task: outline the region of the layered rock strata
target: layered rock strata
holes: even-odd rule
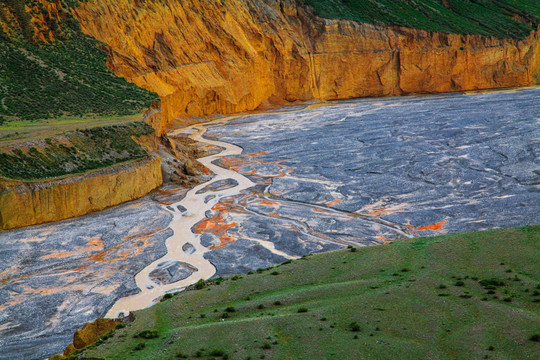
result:
[[[74,11],[83,31],[108,45],[111,49],[107,65],[115,73],[142,87],[158,93],[162,101],[161,119],[153,119],[152,124],[160,134],[166,125],[176,118],[241,112],[268,106],[313,99],[328,100],[358,97],[399,95],[415,93],[431,93],[524,86],[540,82],[540,31],[533,32],[526,40],[500,39],[479,36],[436,33],[399,27],[381,26],[338,20],[320,19],[299,0],[231,0],[209,1],[201,0],[183,1],[89,0]]]
[[[10,181],[0,182],[0,229],[10,229],[37,224],[61,220],[90,213],[142,197],[162,184],[161,158],[153,157],[129,163],[98,170],[82,175],[74,176],[62,179],[36,182],[20,182]]]

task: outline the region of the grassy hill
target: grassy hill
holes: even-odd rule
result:
[[[89,171],[144,158],[149,154],[132,138],[155,133],[154,129],[147,124],[139,121],[135,122],[95,127],[67,132],[64,135],[25,143],[0,150],[0,178],[25,181],[40,180],[79,174]]]
[[[4,0],[0,5],[0,124],[15,120],[33,120],[64,117],[68,116],[125,115],[143,112],[157,96],[128,82],[109,71],[105,64],[107,56],[106,50],[99,42],[81,33],[77,20],[71,14],[70,10],[78,2],[70,0]]]
[[[177,294],[148,309],[136,312],[136,321],[99,341],[100,345],[84,352],[82,358],[111,359],[329,359],[538,359],[540,355],[540,237],[540,225],[521,228],[469,233],[397,241],[389,245],[344,250],[307,257],[256,273],[215,280],[200,289]]]
[[[322,17],[353,20],[362,22],[391,24],[439,32],[465,34],[476,34],[506,38],[524,38],[540,24],[540,1],[536,0],[304,0],[304,2],[314,7],[318,15]]]

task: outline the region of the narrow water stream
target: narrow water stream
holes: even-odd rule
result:
[[[201,279],[207,279],[213,276],[217,269],[203,256],[207,250],[200,242],[200,235],[193,233],[191,229],[196,224],[205,218],[205,213],[214,207],[222,197],[237,195],[242,191],[255,185],[249,179],[237,172],[217,166],[213,162],[222,157],[241,154],[243,150],[238,146],[224,142],[205,139],[203,136],[207,128],[201,124],[197,124],[184,129],[180,129],[170,134],[172,136],[182,133],[191,133],[190,138],[199,142],[224,148],[219,154],[211,155],[197,160],[215,174],[212,180],[192,188],[181,201],[164,207],[168,212],[172,208],[173,218],[169,227],[175,232],[166,242],[167,254],[149,265],[136,275],[135,280],[137,285],[141,291],[137,294],[119,299],[108,312],[106,317],[115,318],[122,314],[126,315],[130,312],[148,307],[155,303],[158,299],[167,293],[181,290],[187,286],[196,282]],[[198,269],[185,279],[168,284],[159,284],[153,281],[149,275],[160,264],[167,261],[180,261],[191,265]],[[226,189],[213,191],[211,195],[215,195],[211,201],[205,201],[209,193],[200,190],[216,182],[229,179],[235,180],[238,185]],[[229,118],[220,120],[220,122],[231,120]],[[188,247],[192,251],[185,251]],[[186,211],[180,212],[183,207]]]

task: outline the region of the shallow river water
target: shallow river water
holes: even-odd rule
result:
[[[74,330],[100,316],[111,316],[149,306],[165,293],[179,290],[201,278],[230,275],[268,266],[311,253],[333,250],[341,247],[380,244],[408,237],[516,226],[540,223],[540,88],[532,88],[501,92],[363,100],[286,108],[282,111],[235,117],[175,131],[171,136],[183,134],[205,143],[217,153],[200,160],[216,175],[208,182],[188,191],[166,187],[143,199],[95,214],[60,222],[0,233],[0,359],[34,359],[60,352],[71,341]]]

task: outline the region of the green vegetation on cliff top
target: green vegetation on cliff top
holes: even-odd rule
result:
[[[475,34],[505,38],[524,38],[540,24],[540,1],[536,0],[304,0],[304,2],[314,7],[320,17],[344,19],[372,23],[381,23],[409,27],[438,32],[465,34]]]
[[[100,341],[100,345],[83,353],[84,358],[115,359],[172,359],[176,358],[229,359],[508,359],[538,359],[540,354],[540,236],[540,226],[529,226],[525,228],[496,230],[403,240],[387,245],[344,250],[307,257],[256,273],[214,280],[212,284],[197,283],[199,289],[165,297],[162,302],[148,309],[135,312],[136,320]]]
[[[48,8],[36,0],[7,0],[0,3],[0,124],[19,119],[32,120],[89,115],[125,115],[139,113],[145,110],[151,102],[157,99],[156,95],[138,87],[115,75],[105,66],[107,52],[101,44],[81,32],[77,21],[69,11],[77,1],[49,1],[59,6]]]
[[[62,136],[35,141],[0,150],[0,178],[30,181],[80,174],[92,170],[98,169],[147,157],[147,152],[132,138],[140,136],[152,134],[155,130],[143,122],[134,122],[130,123],[91,128],[69,132]]]

